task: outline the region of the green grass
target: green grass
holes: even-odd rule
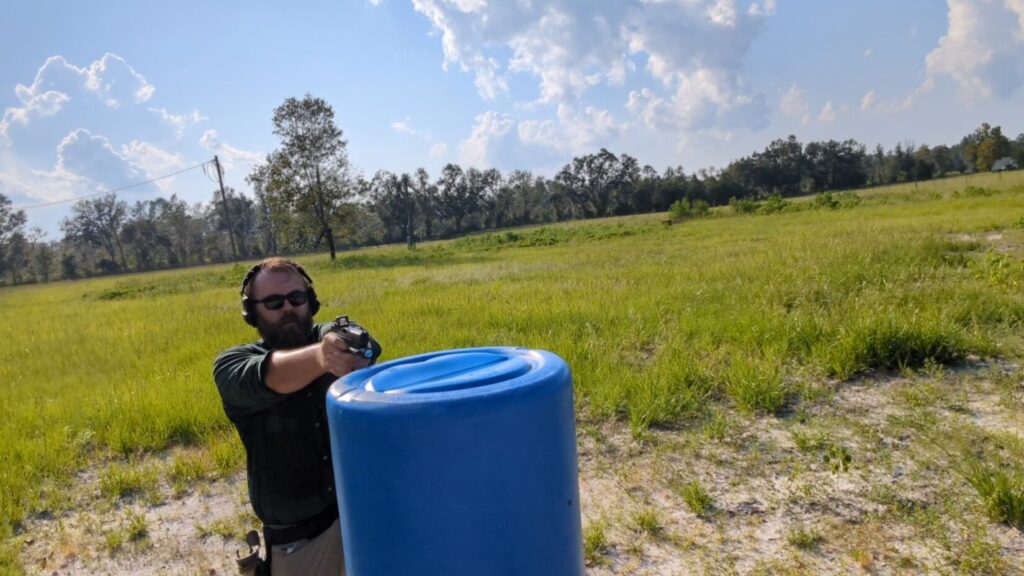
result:
[[[599,565],[606,562],[605,553],[608,546],[608,541],[606,535],[606,525],[604,520],[598,520],[588,524],[583,530],[583,547],[585,560],[588,564],[595,565]]]
[[[1018,470],[975,461],[966,464],[964,474],[967,480],[976,490],[990,519],[1010,525],[1019,529],[1024,529],[1024,473]]]
[[[712,498],[702,484],[697,481],[690,481],[673,486],[674,491],[681,497],[691,511],[699,517],[706,517],[710,513],[714,503]]]
[[[632,524],[635,529],[641,533],[656,536],[660,534],[664,529],[661,519],[656,509],[650,507],[647,507],[634,511],[631,517]]]
[[[813,527],[810,528],[800,525],[791,528],[787,534],[787,542],[792,546],[800,550],[809,551],[815,550],[824,540],[823,536]]]
[[[147,496],[153,500],[157,488],[158,478],[157,470],[153,466],[137,467],[131,463],[126,464],[114,463],[100,473],[99,484],[101,495],[112,500],[115,500],[131,496]]]
[[[856,192],[861,201],[836,209],[816,208],[814,200],[797,199],[773,214],[737,213],[726,206],[678,225],[663,226],[661,214],[527,228],[421,245],[414,251],[395,246],[348,252],[332,263],[324,254],[300,257],[323,300],[322,322],[344,312],[368,327],[385,346],[385,359],[441,349],[506,344],[548,349],[566,358],[573,371],[578,410],[589,419],[627,421],[637,434],[651,427],[707,426],[708,435],[720,438],[728,427],[714,420],[722,408],[774,415],[798,407],[805,380],[841,380],[878,371],[951,364],[970,355],[1021,358],[1024,342],[1019,335],[1024,316],[1023,230],[1016,226],[1024,214],[1024,174],[984,175]],[[101,462],[125,465],[139,456],[182,445],[204,449],[203,475],[221,476],[241,470],[244,457],[212,383],[211,364],[217,351],[255,337],[240,318],[237,288],[249,262],[163,272],[0,289],[0,504],[0,570],[17,570],[14,536],[27,516],[67,506],[80,472]],[[104,471],[111,498],[128,488],[127,471]],[[196,465],[183,462],[173,474],[183,484],[200,475]]]

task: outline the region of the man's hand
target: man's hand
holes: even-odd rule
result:
[[[318,354],[318,359],[323,372],[328,373],[341,377],[357,369],[366,367],[369,363],[369,359],[350,352],[345,341],[339,334],[331,332],[324,336],[319,345]]]

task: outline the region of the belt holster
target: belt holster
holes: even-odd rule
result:
[[[246,534],[245,541],[248,547],[247,553],[244,549],[236,550],[236,561],[239,572],[242,576],[269,576],[269,564],[260,557],[260,550],[261,546],[259,533],[255,530],[251,530]]]

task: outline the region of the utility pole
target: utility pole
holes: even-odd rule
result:
[[[214,162],[217,173],[220,189],[223,207],[233,254],[233,260],[238,260],[238,254],[233,233],[233,226],[231,221],[229,208],[227,203],[225,190],[222,177],[223,171],[221,165],[217,156],[215,154]]]

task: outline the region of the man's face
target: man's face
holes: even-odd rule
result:
[[[297,348],[308,344],[312,326],[312,317],[308,301],[302,305],[294,306],[285,298],[283,306],[276,310],[269,309],[262,303],[255,304],[255,310],[259,331],[264,340],[270,347],[278,349]],[[273,295],[286,295],[294,291],[305,291],[307,287],[304,281],[296,275],[288,271],[262,271],[254,278],[249,297],[258,301]]]

